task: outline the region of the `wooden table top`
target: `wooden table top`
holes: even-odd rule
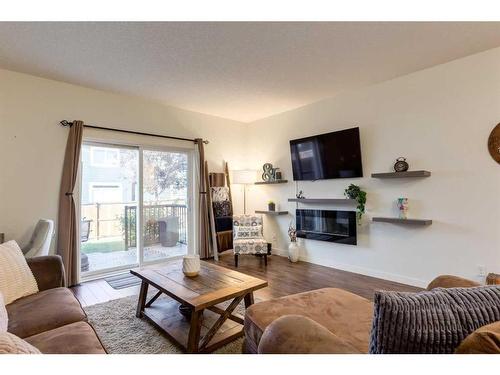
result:
[[[267,281],[263,280],[204,261],[200,261],[201,267],[198,276],[194,277],[188,277],[183,274],[182,269],[182,259],[178,259],[169,262],[157,268],[143,269],[135,269],[130,272],[154,287],[182,303],[190,306],[196,311],[206,308],[235,297],[246,294],[255,290],[263,288],[268,285]]]

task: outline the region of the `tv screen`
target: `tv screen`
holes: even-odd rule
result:
[[[293,180],[311,180],[345,178],[362,177],[362,164],[360,142],[359,127],[308,137],[290,141],[293,176]]]

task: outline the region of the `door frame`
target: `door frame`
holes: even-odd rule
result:
[[[113,140],[88,137],[84,137],[82,141],[82,145],[89,145],[137,149],[138,153],[137,209],[139,213],[136,219],[137,246],[138,252],[137,261],[133,264],[108,268],[102,270],[88,271],[82,274],[79,255],[78,262],[79,282],[87,281],[100,278],[111,275],[120,273],[129,269],[161,263],[171,260],[182,258],[183,255],[150,261],[144,261],[143,233],[143,150],[152,151],[177,152],[186,154],[188,158],[188,167],[187,208],[187,236],[188,240],[187,249],[187,254],[193,254],[197,242],[195,226],[195,205],[196,201],[195,186],[195,149],[170,146],[163,146],[117,140]],[[78,184],[76,197],[78,202],[77,215],[81,218],[82,162],[80,158],[80,167],[78,173]],[[78,254],[81,254],[81,241],[77,241]]]

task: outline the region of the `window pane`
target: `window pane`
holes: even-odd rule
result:
[[[188,233],[187,229],[188,219],[187,209],[188,199],[188,157],[184,153],[144,150],[143,155],[143,229],[144,261],[152,261],[187,254]]]
[[[108,147],[83,144],[82,149],[81,224],[81,273],[92,271],[102,271],[113,268],[138,264],[138,251],[136,237],[137,230],[136,226],[138,167],[139,153],[137,149]]]

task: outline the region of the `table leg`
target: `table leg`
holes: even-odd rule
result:
[[[149,284],[146,281],[142,280],[141,284],[140,291],[137,308],[136,313],[136,317],[140,318],[142,317],[146,302],[148,288]]]
[[[254,299],[253,292],[249,292],[251,293],[246,294],[244,298],[244,300],[245,308],[247,308],[253,304],[254,303]]]
[[[187,349],[187,353],[197,353],[198,351],[201,327],[201,315],[204,310],[198,311],[192,311],[191,316],[190,327],[188,339]]]

